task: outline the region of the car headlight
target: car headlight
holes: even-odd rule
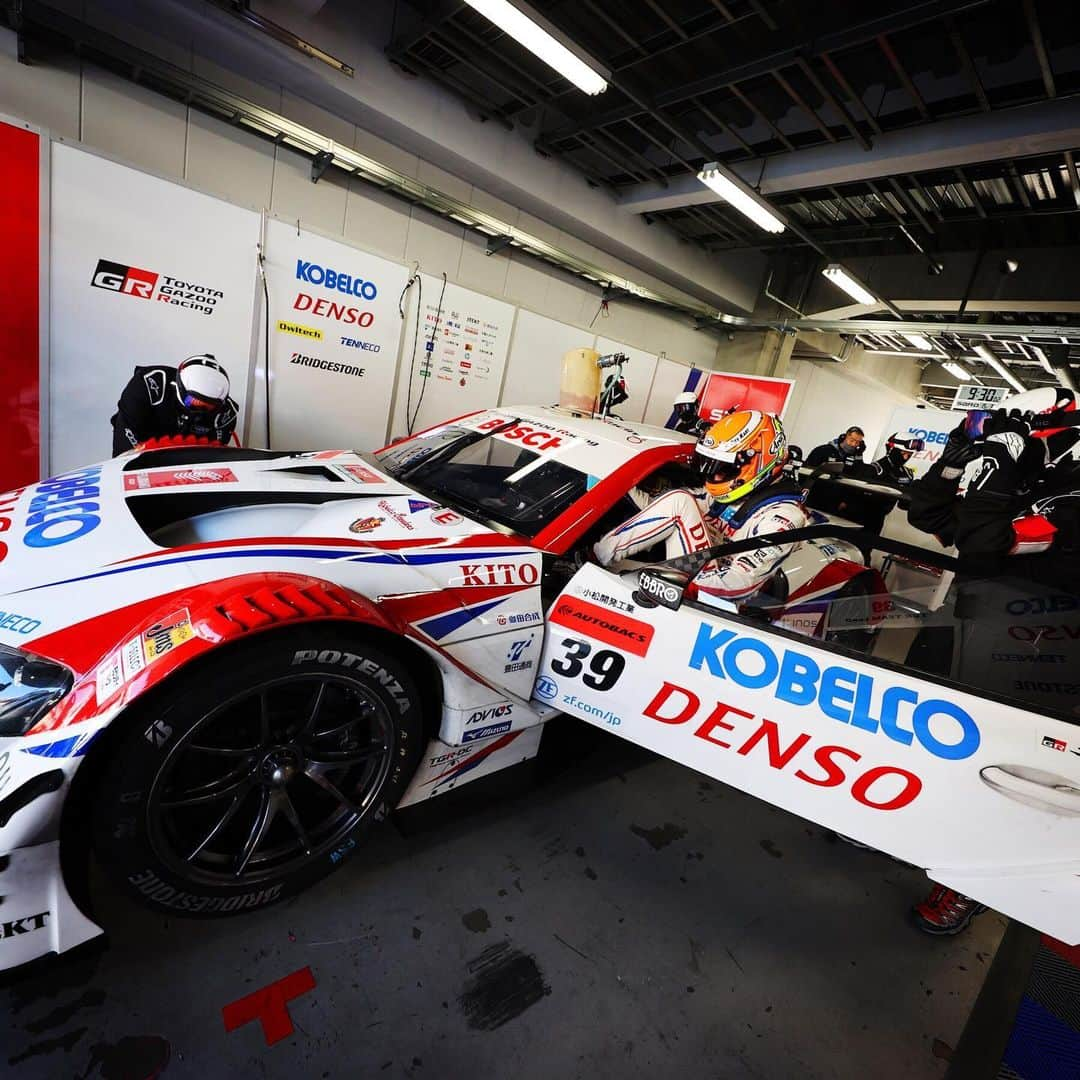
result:
[[[0,736],[16,736],[24,734],[50,709],[71,690],[73,683],[73,672],[60,664],[31,655],[13,647],[0,645]]]

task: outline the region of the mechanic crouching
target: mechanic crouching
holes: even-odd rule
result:
[[[909,668],[1014,698],[1031,697],[1025,686],[1048,688],[1035,694],[1034,703],[1072,712],[1076,703],[1068,681],[1057,683],[1033,662],[1055,659],[1074,669],[1080,656],[1070,656],[1068,643],[1040,649],[1039,636],[1046,626],[1026,626],[1024,611],[1047,612],[1068,593],[1075,598],[1080,590],[1080,561],[1076,555],[1078,475],[1070,451],[1052,458],[1050,440],[1031,437],[1031,414],[1013,410],[973,411],[951,432],[938,462],[910,487],[909,523],[957,548],[958,566],[950,597],[954,606],[946,624],[930,625],[919,632],[906,659]],[[986,906],[954,890],[935,883],[928,897],[913,909],[915,924],[934,935],[955,934],[965,929]],[[1075,445],[1074,432],[1067,432],[1069,445]],[[1034,672],[1040,679],[1016,678]],[[1063,656],[1043,656],[1057,649]],[[1046,623],[1045,613],[1034,620]],[[1017,669],[1018,661],[1032,661]]]
[[[137,367],[121,394],[117,411],[111,419],[113,431],[113,456],[127,452],[149,439],[191,435],[226,445],[234,436],[238,414],[236,402],[229,396],[230,384],[227,372],[210,353],[188,357],[177,367],[161,365]]]
[[[720,544],[805,527],[811,521],[803,506],[804,491],[782,475],[790,451],[779,418],[747,409],[729,414],[712,425],[699,440],[693,461],[703,481],[702,488],[670,490],[653,499],[638,488],[630,489],[630,497],[642,510],[594,544],[595,557],[605,567],[664,541],[666,560]],[[701,600],[735,601],[748,598],[763,586],[797,544],[774,544],[731,558],[712,561],[694,578]]]

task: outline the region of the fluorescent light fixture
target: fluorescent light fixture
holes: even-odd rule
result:
[[[540,23],[540,15],[535,18],[507,0],[466,0],[467,4],[480,13],[588,95],[596,95],[604,91],[608,84],[605,78]]]
[[[986,345],[978,344],[974,346],[974,350],[981,359],[990,366],[1008,383],[1018,392],[1022,392],[1027,389],[990,350]]]
[[[786,227],[784,222],[763,199],[739,178],[717,163],[706,164],[697,175],[697,179],[714,191],[733,207],[764,230],[775,234],[782,233]]]
[[[972,377],[971,373],[959,363],[949,360],[941,361],[941,366],[950,374],[962,382],[971,381]]]
[[[933,351],[933,346],[930,340],[925,336],[921,334],[914,334],[902,333],[901,336],[917,349],[932,353]]]
[[[878,300],[856,277],[839,264],[834,263],[827,266],[822,272],[824,276],[858,302],[864,304],[877,304]]]

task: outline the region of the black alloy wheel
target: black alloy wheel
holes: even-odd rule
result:
[[[395,807],[416,768],[424,744],[419,695],[405,663],[332,627],[265,635],[175,675],[163,689],[113,722],[121,726],[94,798],[95,850],[108,871],[152,907],[200,915],[219,915],[263,906],[295,893],[332,870],[358,847],[361,834]]]

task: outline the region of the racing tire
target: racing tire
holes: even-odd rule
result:
[[[341,630],[323,627],[261,636],[183,671],[116,721],[120,727],[92,797],[94,849],[107,874],[148,907],[175,915],[220,917],[258,909],[298,893],[332,871],[360,846],[363,835],[396,806],[418,765],[425,741],[420,695],[404,661]]]

